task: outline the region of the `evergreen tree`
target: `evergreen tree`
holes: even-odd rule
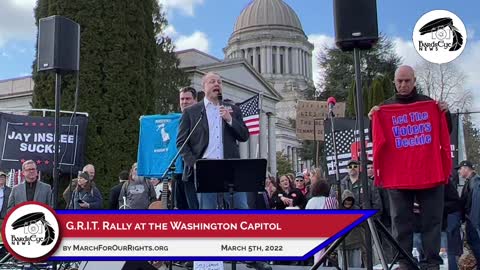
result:
[[[472,116],[469,114],[465,114],[463,118],[464,131],[465,141],[465,146],[467,158],[470,161],[478,168],[480,165],[480,129],[473,124],[472,120]]]
[[[393,81],[394,75],[395,74],[389,75],[388,74],[383,76],[382,77],[381,82],[382,80],[382,87],[384,91],[384,98],[387,99],[395,95],[395,86]],[[379,104],[374,104],[377,105]]]
[[[346,106],[346,111],[345,113],[346,117],[354,117],[356,114],[356,85],[355,81],[352,81],[352,82],[349,89],[347,101]]]
[[[320,100],[325,100],[330,96],[334,96],[339,102],[347,100],[352,79],[354,79],[354,61],[352,52],[343,52],[336,47],[326,48],[326,49],[319,54],[319,65],[323,72],[322,77],[322,81],[318,83],[322,91],[320,95]],[[401,61],[400,57],[395,54],[393,44],[387,37],[381,36],[376,46],[369,50],[360,50],[360,62],[362,77],[362,85],[369,88],[375,77],[381,75],[392,77],[397,67]]]
[[[299,157],[303,160],[315,160],[316,152],[316,145],[315,141],[311,140],[302,140],[301,144],[302,144],[301,148],[300,148],[298,153]]]
[[[383,88],[383,79],[379,78],[377,78],[373,81],[371,89],[369,93],[369,100],[368,105],[366,109],[367,114],[373,106],[375,106],[381,103],[385,100],[385,95],[384,97],[385,92]]]
[[[277,176],[280,176],[288,173],[292,173],[294,172],[292,166],[292,165],[287,158],[283,153],[279,151],[279,152],[276,153],[277,171]]]
[[[157,56],[158,60],[156,63],[156,75],[154,79],[154,88],[156,92],[156,96],[159,97],[155,105],[155,113],[160,114],[165,114],[171,112],[179,112],[180,110],[178,99],[179,95],[178,89],[181,87],[191,85],[187,75],[183,71],[179,69],[179,61],[174,52],[174,47],[171,38],[164,34],[165,29],[168,24],[165,13],[161,12],[160,7],[159,7],[154,0],[154,32],[157,38]]]
[[[366,86],[367,85],[362,85],[363,103],[363,112],[365,116],[368,114],[369,110],[369,95],[371,95],[371,91],[370,87]]]
[[[178,68],[178,64],[171,43],[164,38],[159,43],[157,40],[167,23],[155,0],[135,1],[118,1],[96,0],[74,1],[38,0],[35,12],[35,19],[53,15],[61,15],[69,18],[80,24],[81,30],[80,63],[78,111],[89,112],[86,161],[95,165],[99,188],[106,195],[113,184],[117,183],[117,175],[121,170],[128,169],[137,157],[137,152],[140,116],[173,110],[178,102],[170,97],[174,91],[178,99],[178,86],[183,86],[187,82],[186,78]],[[53,74],[37,73],[34,67],[33,77],[35,84],[32,104],[33,108],[54,108]],[[73,110],[75,86],[74,74],[63,77],[61,110]]]

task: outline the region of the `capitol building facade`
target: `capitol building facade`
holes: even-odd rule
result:
[[[240,145],[242,158],[266,158],[268,162],[268,170],[275,175],[277,170],[276,161],[276,152],[282,152],[291,163],[296,172],[311,166],[311,162],[301,160],[297,155],[302,143],[296,136],[292,123],[296,116],[296,105],[298,100],[305,99],[305,92],[314,91],[312,68],[312,53],[314,46],[308,41],[298,17],[292,8],[281,0],[253,0],[239,15],[224,49],[224,60],[194,49],[189,49],[176,52],[181,67],[189,76],[192,86],[198,90],[202,90],[201,77],[208,72],[218,73],[223,78],[224,98],[240,102],[260,93],[261,100],[260,135],[251,137],[249,141]],[[30,76],[0,81],[0,105],[1,111],[29,109],[33,90],[33,80]]]

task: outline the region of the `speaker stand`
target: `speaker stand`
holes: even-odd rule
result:
[[[57,70],[55,74],[55,113],[54,134],[55,132],[54,138],[54,142],[53,179],[52,202],[53,208],[57,208],[58,199],[59,177],[59,171],[60,167],[58,163],[59,163],[59,149],[60,127],[60,117],[61,95],[61,83],[62,77],[61,73]]]

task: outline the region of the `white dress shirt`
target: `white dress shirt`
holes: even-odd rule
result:
[[[202,158],[207,159],[224,159],[223,146],[222,118],[220,115],[220,106],[214,104],[205,97],[204,100],[205,110],[208,122],[209,134],[209,142],[204,154]]]

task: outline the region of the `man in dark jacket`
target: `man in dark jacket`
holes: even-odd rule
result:
[[[355,205],[361,209],[365,209],[364,196],[363,188],[360,179],[360,163],[356,160],[350,160],[347,165],[348,173],[341,181],[341,191],[348,190],[352,192],[355,198]],[[376,215],[381,215],[382,208],[381,201],[378,191],[373,185],[373,182],[369,181],[368,184],[369,191],[371,198],[371,205],[372,209],[379,209],[379,213]]]
[[[0,207],[1,205],[0,219],[4,219],[5,215],[6,217],[8,203],[8,199],[10,195],[11,191],[11,187],[6,186],[7,174],[1,171],[0,172]]]
[[[241,110],[238,106],[224,104],[220,98],[223,90],[221,77],[217,74],[209,72],[202,79],[203,90],[205,91],[205,96],[203,100],[185,109],[181,117],[177,140],[177,147],[180,147],[186,140],[197,122],[201,118],[198,126],[181,152],[184,163],[183,181],[193,181],[194,175],[194,165],[197,160],[202,159],[223,159],[240,158],[239,146],[238,143],[247,141],[249,137],[248,129],[244,123]],[[217,193],[198,193],[199,209],[217,209]],[[236,192],[233,199],[235,208],[248,209],[246,192]]]
[[[198,200],[193,179],[189,178],[187,182],[182,180],[183,176],[182,173],[176,173],[173,176],[174,183],[173,187],[174,209],[199,209]],[[197,103],[198,94],[195,88],[188,86],[180,89],[179,94],[179,103],[182,114],[185,110],[185,109]],[[183,168],[184,164],[182,159],[179,156],[177,159],[176,166],[181,168],[180,172],[183,172]]]
[[[119,183],[113,187],[110,191],[109,204],[109,209],[114,210],[118,210],[119,208],[119,196],[124,182],[128,181],[129,173],[129,172],[125,170],[121,172],[120,173],[118,177]]]
[[[413,211],[414,200],[415,198],[422,207],[421,222],[423,230],[422,235],[422,241],[424,245],[425,255],[425,259],[420,262],[422,268],[435,269],[439,269],[439,265],[443,263],[442,259],[439,255],[441,236],[442,221],[444,206],[444,186],[440,185],[435,187],[427,189],[414,189],[410,190],[402,189],[388,189],[392,220],[392,231],[393,235],[399,244],[407,253],[412,251],[413,244],[414,216]],[[390,104],[410,104],[415,102],[433,100],[429,97],[418,93],[415,86],[416,80],[413,68],[409,66],[400,66],[395,73],[395,80],[396,94],[384,102],[383,105]],[[450,132],[452,125],[448,105],[444,102],[440,101],[438,104],[441,111],[445,111],[449,130]],[[408,269],[408,265],[406,259],[400,256],[399,263],[401,269]],[[381,108],[375,105],[367,115],[371,118],[374,113]],[[424,169],[428,170],[428,163]]]
[[[477,262],[477,269],[479,269],[480,255],[480,176],[476,174],[473,165],[470,161],[464,160],[455,168],[457,168],[461,177],[465,178],[465,184],[462,191],[461,200],[465,221],[466,236],[467,242],[470,247]]]
[[[457,188],[459,177],[457,172],[453,172],[451,178],[449,182],[445,187],[445,198],[444,221],[444,227],[446,224],[447,242],[448,268],[450,270],[458,270],[458,260],[463,252],[463,243],[461,237],[461,219],[462,205],[459,196]]]

